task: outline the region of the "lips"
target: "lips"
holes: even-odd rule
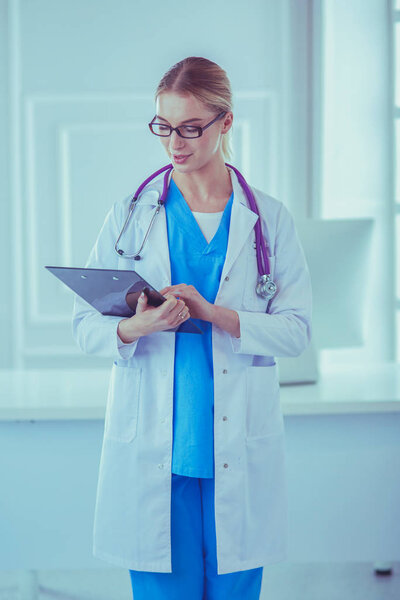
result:
[[[177,159],[188,157],[186,156],[191,156],[189,155],[173,155],[174,158],[179,158]]]

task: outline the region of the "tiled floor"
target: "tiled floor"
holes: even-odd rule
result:
[[[281,563],[264,568],[264,573],[260,600],[400,600],[400,562],[394,563],[392,574],[388,576],[376,576],[372,564],[363,563],[343,564],[299,564]],[[27,572],[7,571],[0,571],[0,600],[132,600],[129,571],[120,569],[105,569],[82,571],[67,570],[63,571],[39,571],[30,576]],[[37,579],[39,594],[34,596],[35,579]]]

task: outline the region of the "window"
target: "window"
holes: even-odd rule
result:
[[[393,23],[393,58],[392,62],[393,68],[392,72],[393,82],[393,100],[394,104],[393,109],[393,160],[394,176],[393,181],[394,185],[395,219],[395,255],[394,259],[395,269],[395,290],[396,296],[395,300],[396,320],[396,360],[400,363],[400,0],[394,0]]]

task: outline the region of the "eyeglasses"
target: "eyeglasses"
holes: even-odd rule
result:
[[[156,117],[148,124],[151,132],[156,135],[164,137],[169,137],[172,133],[172,131],[176,131],[179,136],[185,138],[195,138],[200,137],[205,129],[221,118],[225,115],[227,111],[224,111],[218,114],[213,120],[203,127],[190,125],[182,125],[178,127],[173,128],[169,125],[158,123],[153,122]]]

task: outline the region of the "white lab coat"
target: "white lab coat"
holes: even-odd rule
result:
[[[310,274],[291,214],[282,202],[251,186],[261,215],[264,238],[269,247],[271,273],[278,289],[266,314],[268,301],[256,295],[257,269],[254,226],[258,216],[250,209],[235,172],[229,169],[234,192],[227,252],[215,304],[235,310],[240,318],[240,338],[235,338],[218,326],[212,325],[212,342],[214,370],[215,519],[216,527],[218,574],[248,570],[287,559],[288,521],[283,415],[281,410],[278,368],[274,357],[298,357],[310,343],[312,303]],[[121,317],[103,316],[76,295],[72,326],[74,338],[84,353],[113,359],[107,403],[94,518],[93,555],[120,567],[142,571],[171,572],[171,466],[173,423],[173,385],[175,333],[155,332],[121,348],[116,331]],[[130,197],[115,202],[108,214],[87,262],[86,267],[135,270],[157,289],[171,285],[170,264],[165,209],[160,209],[139,261],[123,259],[116,254],[114,245],[128,212]],[[162,189],[164,172],[145,188],[119,246],[129,253],[138,251]]]

